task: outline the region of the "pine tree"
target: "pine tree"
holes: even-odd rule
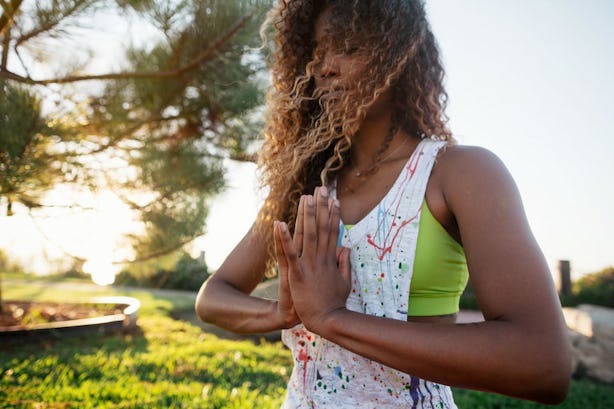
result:
[[[173,251],[202,234],[207,213],[207,200],[224,188],[224,158],[251,162],[260,123],[259,108],[262,104],[264,63],[259,54],[260,39],[257,31],[271,2],[263,0],[190,0],[165,1],[143,0],[0,0],[0,47],[0,202],[7,216],[13,214],[17,202],[31,211],[46,207],[45,193],[60,183],[70,183],[82,187],[111,189],[140,215],[145,233],[131,236],[136,259],[143,260]],[[91,64],[97,44],[76,51],[74,60],[66,60],[61,50],[71,47],[97,16],[114,9],[116,16],[132,22],[146,22],[157,30],[155,40],[127,46],[122,70],[102,74],[92,73]],[[112,161],[116,166],[104,166]]]

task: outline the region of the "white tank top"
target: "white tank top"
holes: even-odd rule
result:
[[[348,231],[341,222],[340,245],[351,248],[350,257],[352,287],[345,306],[350,310],[371,315],[406,321],[410,286],[419,224],[420,212],[429,176],[438,151],[446,142],[424,139],[419,144],[389,191],[375,208]],[[282,342],[292,350],[294,365],[282,409],[315,408],[353,409],[358,408],[456,408],[450,387],[421,379],[391,368],[356,354],[305,329],[304,325],[300,324],[290,329],[282,331]],[[334,183],[331,187],[331,196],[337,196]]]

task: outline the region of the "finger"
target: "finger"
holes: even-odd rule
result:
[[[340,209],[338,199],[329,199],[330,209],[329,233],[328,242],[328,248],[327,252],[331,257],[335,254],[335,261],[337,258],[337,249],[339,239],[340,221]]]
[[[338,268],[343,278],[350,287],[351,285],[351,275],[350,252],[350,248],[341,248],[340,255],[338,262]]]
[[[280,238],[281,246],[286,257],[288,265],[288,274],[300,273],[299,262],[299,257],[291,237],[287,225],[283,222],[279,223]]]
[[[317,199],[319,196],[319,191],[320,187],[318,186],[317,185],[314,189],[313,197],[316,204],[315,211],[315,217],[317,221],[318,208],[317,207]]]
[[[320,187],[318,186],[317,185],[314,189],[313,196],[315,198],[319,197],[318,196]]]
[[[280,233],[279,224],[281,224],[277,221],[274,221],[274,232],[273,232],[275,248],[276,257],[281,277],[283,270],[287,270],[288,265],[285,253],[282,245],[282,241]]]
[[[304,200],[303,219],[303,234],[302,257],[312,260],[315,256],[316,252],[317,238],[315,214],[316,210],[315,201],[313,196],[307,195]]]
[[[298,207],[293,240],[293,241],[298,254],[302,254],[303,236],[303,228],[304,222],[303,224],[304,217],[303,213],[304,205],[304,195],[300,199]]]
[[[318,195],[316,199],[316,214],[317,236],[317,254],[320,256],[326,256],[327,253],[330,229],[329,220],[330,222],[329,211],[329,198],[327,188],[323,186],[318,189]]]

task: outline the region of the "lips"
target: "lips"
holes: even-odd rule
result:
[[[337,87],[337,88],[320,87],[316,89],[315,96],[317,98],[325,100],[337,99],[341,99],[344,94],[345,94],[345,90],[342,88]]]
[[[335,90],[333,91],[325,92],[322,96],[321,98],[328,99],[340,99],[344,93],[344,91],[340,90]]]

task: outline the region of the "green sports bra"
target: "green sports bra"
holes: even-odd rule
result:
[[[408,316],[423,316],[453,314],[459,312],[459,300],[468,280],[468,272],[465,254],[461,245],[453,239],[440,223],[433,216],[425,201],[423,201],[415,255],[413,275],[410,286],[410,293],[408,311]]]
[[[425,200],[423,202],[414,261],[414,267],[410,287],[410,293],[408,307],[408,316],[429,316],[453,314],[459,312],[459,300],[468,280],[468,271],[464,251],[461,245],[451,237],[441,224],[432,215]],[[352,228],[347,224],[346,228]]]

